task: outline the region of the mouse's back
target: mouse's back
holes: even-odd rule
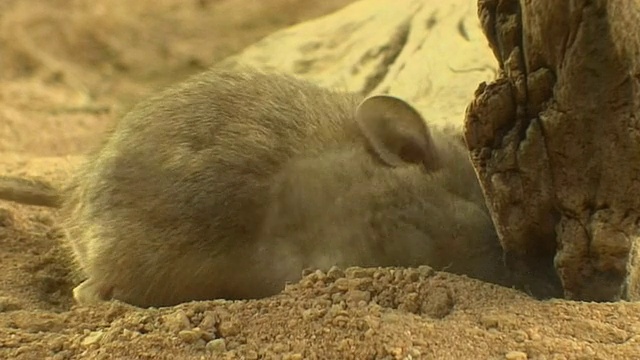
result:
[[[360,100],[357,96],[329,91],[293,77],[250,70],[239,72],[214,69],[194,77],[140,103],[118,122],[100,150],[90,155],[70,184],[65,207],[70,242],[80,266],[89,276],[106,277],[103,282],[120,282],[129,287],[146,277],[157,278],[150,273],[161,271],[157,266],[162,263],[188,267],[200,257],[206,262],[222,254],[237,251],[236,267],[250,266],[251,259],[242,256],[242,249],[255,241],[267,207],[267,194],[271,179],[288,159],[303,154],[317,154],[339,144],[363,142],[352,115]],[[164,276],[166,283],[179,283],[187,274],[167,272]],[[114,276],[113,266],[128,270]],[[199,296],[192,291],[190,298]],[[226,271],[222,263],[219,271]]]
[[[269,74],[254,71],[240,72],[210,71],[190,79],[185,83],[142,102],[118,123],[103,149],[88,161],[81,182],[91,189],[93,211],[120,213],[128,219],[141,217],[158,221],[181,221],[188,227],[210,223],[250,237],[255,226],[244,218],[257,218],[263,200],[257,196],[285,161],[302,153],[319,153],[339,143],[361,141],[351,116],[360,99],[352,95],[328,91],[289,76]],[[200,231],[204,229],[189,228],[183,231]]]

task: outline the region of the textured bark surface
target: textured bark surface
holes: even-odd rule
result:
[[[562,300],[538,301],[519,291],[429,269],[354,269],[347,271],[314,272],[276,296],[261,300],[192,302],[173,307],[142,309],[116,302],[90,306],[73,306],[68,255],[62,245],[56,210],[0,201],[0,359],[24,360],[45,359],[65,360],[118,359],[179,360],[224,359],[535,359],[574,360],[597,359],[637,359],[640,342],[640,302],[588,303]],[[149,81],[182,77],[176,69],[195,61],[207,64],[232,42],[240,44],[298,13],[319,13],[318,7],[335,6],[339,1],[277,0],[124,1],[0,0],[0,174],[51,180],[57,188],[74,173],[84,154],[103,137],[104,126],[120,117],[116,110],[125,106],[115,98],[135,103],[151,89],[140,73],[156,74]],[[358,91],[369,82],[416,102],[429,120],[454,122],[460,125],[478,82],[494,80],[498,67],[479,25],[475,0],[364,0],[328,16],[275,33],[242,53],[240,57],[327,83],[344,81]],[[397,16],[411,24],[405,46],[400,53],[382,30],[399,23]],[[81,79],[93,94],[106,94],[84,103],[68,78]],[[62,71],[62,80],[40,59],[54,59],[82,73]],[[484,108],[487,113],[507,119],[508,107],[493,99],[495,106]],[[13,80],[2,80],[15,69],[26,72]],[[44,56],[30,61],[31,43]],[[394,59],[386,72],[382,59]],[[404,8],[418,4],[418,10]]]
[[[536,272],[539,277],[552,281],[558,275],[568,299],[607,301],[621,299],[636,300],[640,298],[640,242],[638,235],[640,192],[640,3],[636,0],[559,1],[555,0],[478,0],[478,12],[482,26],[502,70],[497,81],[479,86],[474,100],[467,109],[465,136],[506,253],[507,262],[518,274]]]

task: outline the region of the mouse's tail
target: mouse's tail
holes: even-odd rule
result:
[[[59,190],[55,188],[50,184],[41,180],[8,176],[0,176],[0,200],[13,201],[21,204],[57,208],[61,207],[62,203],[62,197]]]

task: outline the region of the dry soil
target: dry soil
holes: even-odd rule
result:
[[[90,307],[75,306],[71,298],[72,283],[67,255],[60,246],[61,238],[55,210],[0,202],[0,359],[453,359],[640,359],[640,303],[584,303],[561,300],[537,301],[517,291],[428,269],[353,269],[311,273],[279,295],[263,300],[194,302],[162,309],[140,309],[116,302]],[[0,174],[41,177],[62,183],[87,150],[101,137],[106,126],[146,93],[200,70],[274,30],[337,9],[351,0],[304,1],[296,0],[251,1],[105,0],[98,2],[86,0],[2,0],[0,10]]]

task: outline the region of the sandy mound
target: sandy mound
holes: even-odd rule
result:
[[[353,269],[311,273],[276,297],[255,301],[191,303],[169,308],[143,310],[116,302],[93,307],[74,307],[71,298],[72,281],[65,252],[61,249],[55,210],[0,203],[0,359],[86,359],[135,358],[139,359],[266,358],[293,359],[468,359],[472,358],[545,359],[630,359],[640,357],[640,303],[595,304],[558,301],[540,302],[516,291],[457,276],[434,272],[427,267],[416,269]],[[65,180],[84,152],[98,140],[109,122],[151,89],[183,77],[247,45],[279,27],[328,12],[350,1],[320,1],[311,6],[301,0],[259,2],[246,0],[181,2],[174,0],[124,2],[103,0],[98,6],[88,1],[61,1],[6,0],[0,3],[0,47],[2,71],[0,90],[0,174],[39,176],[58,182]]]

